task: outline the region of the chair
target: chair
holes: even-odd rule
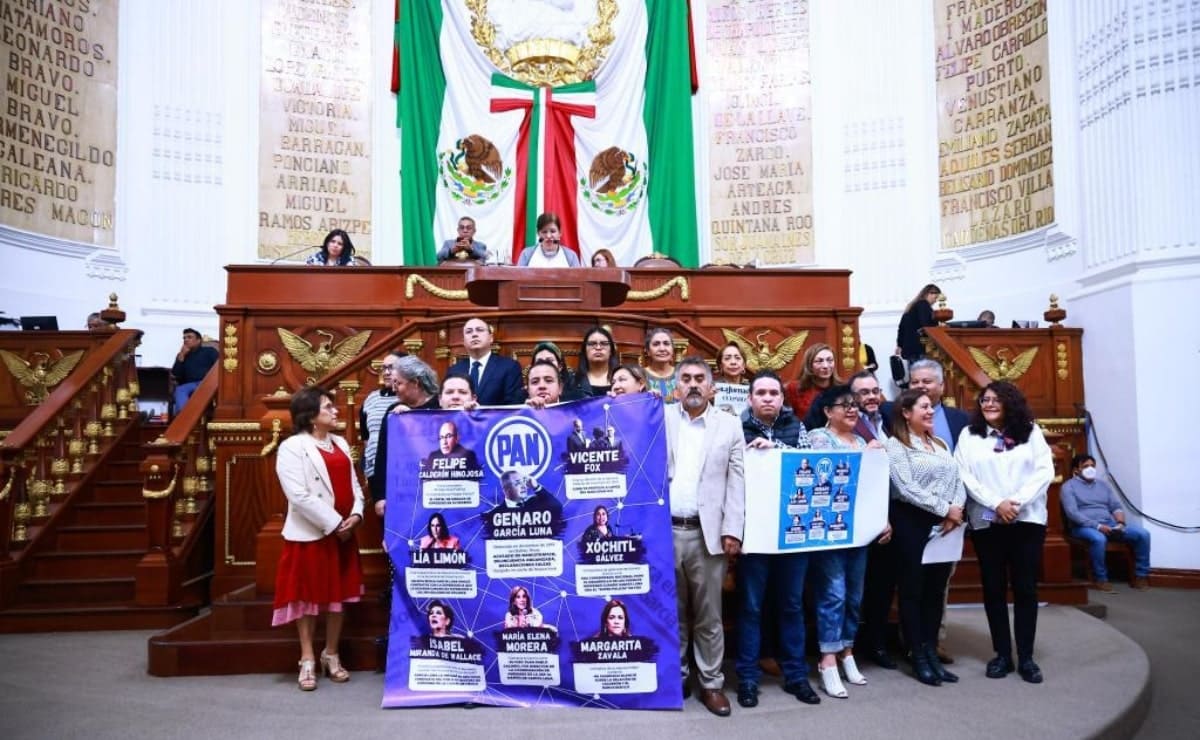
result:
[[[1082,559],[1087,580],[1094,583],[1096,581],[1090,553],[1090,548],[1086,540],[1071,535],[1070,530],[1071,526],[1064,510],[1062,519],[1063,525],[1063,537],[1070,547],[1072,564],[1077,559]],[[1135,581],[1135,559],[1132,546],[1123,540],[1110,540],[1106,541],[1105,552],[1106,561],[1111,555],[1123,559],[1125,569],[1131,584]]]
[[[667,268],[680,269],[681,265],[678,261],[669,256],[655,252],[649,255],[644,256],[637,260],[634,265],[635,268]]]

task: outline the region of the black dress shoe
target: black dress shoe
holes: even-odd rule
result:
[[[682,696],[685,700],[691,697],[692,693],[687,681],[686,680],[682,682]]]
[[[987,663],[985,675],[989,678],[997,679],[1005,677],[1015,669],[1011,658],[1007,656],[998,655]]]
[[[821,700],[807,679],[801,679],[797,681],[786,683],[783,688],[784,691],[794,696],[801,702],[812,705],[819,704]]]
[[[911,656],[914,677],[922,683],[931,686],[940,686],[942,682],[931,663],[930,655],[934,650],[926,646],[912,649]],[[937,664],[935,656],[932,663]]]
[[[740,706],[746,708],[752,708],[758,706],[758,687],[753,684],[739,684],[737,691],[737,701]]]
[[[1043,675],[1038,665],[1031,659],[1026,659],[1021,661],[1018,668],[1018,672],[1022,679],[1029,683],[1038,684],[1043,682]]]
[[[926,656],[929,665],[933,672],[942,683],[957,683],[959,679],[956,675],[945,669],[936,650],[932,649],[927,649]]]
[[[899,667],[895,661],[885,649],[879,648],[870,650],[867,654],[868,658],[878,666],[885,669],[894,670]]]

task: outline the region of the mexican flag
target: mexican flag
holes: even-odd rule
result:
[[[589,46],[590,8],[600,3],[518,2],[524,12],[497,17],[491,33],[479,35],[479,20],[462,0],[404,0],[395,26],[399,55],[398,124],[400,128],[404,262],[408,265],[432,265],[443,240],[455,238],[458,219],[469,215],[477,224],[476,236],[504,261],[515,261],[523,248],[536,243],[536,218],[545,211],[556,213],[562,224],[562,243],[578,252],[585,265],[595,250],[607,247],[624,266],[653,251],[668,254],[690,268],[697,266],[698,239],[695,203],[688,3],[677,0],[616,0],[611,43],[598,45],[604,56],[591,79],[532,84],[509,72],[509,63],[550,35],[580,48]],[[573,28],[553,15],[558,12],[578,14],[581,6],[585,22]],[[496,0],[493,9],[514,4]]]

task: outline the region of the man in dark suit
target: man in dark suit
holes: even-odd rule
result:
[[[940,363],[931,359],[925,358],[910,364],[909,371],[910,378],[909,389],[920,389],[929,397],[934,406],[934,434],[946,442],[952,453],[955,449],[960,434],[968,423],[968,416],[957,408],[942,405],[944,389],[944,370]],[[943,609],[943,619],[939,634],[937,653],[939,660],[944,663],[953,663],[953,658],[947,654],[940,644],[946,637],[945,607]],[[949,581],[946,588],[944,604],[948,601]]]
[[[582,419],[576,418],[573,423],[573,430],[567,441],[568,448],[568,452],[578,452],[588,449],[589,441],[583,427]]]
[[[546,489],[532,480],[524,478],[518,471],[510,470],[503,473],[500,480],[504,499],[488,512],[488,516],[506,509],[513,509],[531,511],[549,511],[552,515],[552,522],[556,529],[560,529],[562,522],[562,504]],[[532,492],[528,491],[532,487]]]
[[[517,405],[524,403],[526,396],[522,380],[522,372],[518,363],[510,358],[492,354],[493,335],[490,326],[480,318],[471,318],[463,327],[463,338],[468,357],[457,361],[450,369],[449,374],[460,374],[471,378],[475,386],[479,406]]]
[[[896,587],[898,574],[896,566],[898,559],[894,556],[889,533],[885,533],[870,544],[862,605],[863,625],[858,638],[860,654],[865,648],[866,655],[883,668],[894,669],[898,666],[887,652],[885,639],[889,613]],[[870,370],[863,370],[851,376],[849,383],[861,411],[854,431],[867,441],[878,440],[882,443],[890,434],[891,403],[884,403],[882,392],[876,377]]]
[[[928,395],[934,406],[934,434],[946,442],[951,452],[955,449],[959,435],[968,422],[967,414],[955,408],[942,405],[944,389],[944,370],[938,361],[926,358],[912,363],[909,368],[910,381],[909,389],[918,389]]]
[[[459,436],[456,424],[450,420],[442,424],[439,430],[439,448],[431,452],[422,463],[423,467],[427,469],[432,469],[439,466],[435,461],[441,459],[462,459],[466,469],[474,470],[480,468],[475,451],[466,449],[459,441]]]

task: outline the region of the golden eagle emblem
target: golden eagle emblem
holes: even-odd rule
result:
[[[748,369],[753,372],[763,369],[780,370],[793,360],[803,347],[810,331],[805,330],[792,335],[779,342],[772,351],[769,344],[762,338],[771,330],[760,331],[756,336],[757,347],[747,339],[736,332],[728,329],[721,329],[726,341],[737,345],[745,358]]]
[[[344,339],[336,345],[333,344],[335,334],[317,328],[316,333],[328,338],[314,348],[313,344],[295,333],[278,327],[278,333],[284,346],[295,361],[305,370],[312,374],[304,381],[308,385],[312,385],[332,368],[340,366],[359,354],[368,342],[372,332],[368,330],[359,332]]]
[[[38,405],[46,399],[50,389],[66,378],[82,358],[85,350],[80,350],[67,354],[62,354],[57,361],[51,361],[50,355],[41,351],[32,353],[32,361],[27,361],[11,351],[0,350],[0,356],[10,372],[25,389],[25,396],[29,405]]]
[[[1030,367],[1040,348],[1035,346],[1017,355],[1010,364],[1008,357],[1011,351],[1007,348],[1002,348],[996,351],[994,358],[975,346],[967,348],[973,359],[992,381],[1014,381],[1021,377]]]

